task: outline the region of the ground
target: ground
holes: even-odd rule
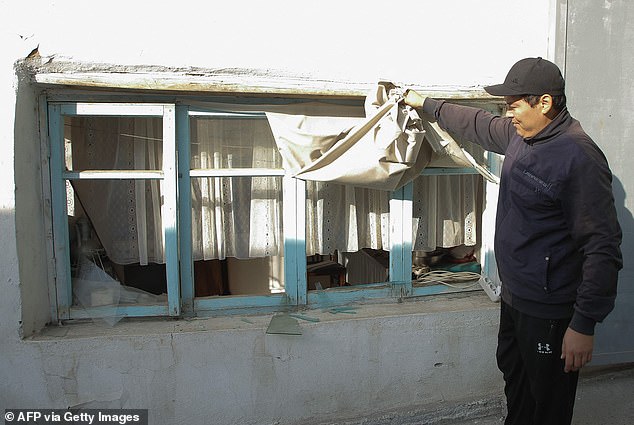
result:
[[[634,405],[632,397],[634,393],[634,365],[625,365],[617,367],[601,368],[590,368],[581,374],[573,420],[573,425],[630,425],[634,423]],[[503,424],[504,411],[487,417],[455,422],[440,422],[449,425],[496,425]]]

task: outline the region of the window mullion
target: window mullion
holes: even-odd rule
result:
[[[191,151],[190,142],[190,126],[188,105],[176,105],[176,131],[178,155],[178,209],[179,249],[181,292],[183,313],[188,314],[194,313],[194,285],[192,239],[192,210],[190,164]]]
[[[305,305],[307,302],[307,284],[306,261],[306,182],[303,180],[296,179],[296,233],[297,241],[296,245],[297,249],[296,253],[297,257],[297,305]]]
[[[163,184],[164,201],[162,208],[162,220],[165,248],[165,256],[167,280],[169,315],[174,316],[180,315],[180,295],[178,253],[178,234],[176,225],[177,203],[176,145],[175,105],[164,105],[163,110],[163,171],[164,175]]]
[[[402,214],[403,231],[402,242],[402,248],[403,252],[402,257],[402,264],[404,287],[405,291],[404,294],[408,295],[412,293],[412,259],[413,237],[413,181],[411,181],[403,187]]]
[[[391,243],[390,256],[390,280],[393,295],[398,297],[410,294],[412,290],[411,273],[412,227],[412,213],[413,183],[411,182],[401,188],[391,193],[390,204],[390,226],[391,232],[390,239]]]
[[[283,201],[284,267],[286,292],[290,305],[301,305],[306,304],[306,294],[307,290],[306,277],[306,269],[305,214],[305,182],[286,175],[283,179],[284,196]]]

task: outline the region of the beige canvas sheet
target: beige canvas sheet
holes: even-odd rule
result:
[[[366,118],[321,117],[267,112],[267,116],[287,173],[304,180],[329,181],[374,189],[395,190],[416,178],[426,166],[448,166],[447,161],[454,166],[466,167],[477,165],[471,156],[462,149],[450,135],[440,129],[436,123],[425,122],[415,110],[403,103],[403,91],[397,88],[389,90],[384,84],[379,84],[367,97],[365,103]],[[482,167],[476,168],[488,178],[495,178]]]

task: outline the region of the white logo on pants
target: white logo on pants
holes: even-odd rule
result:
[[[537,343],[537,352],[541,354],[552,354],[552,350],[551,349],[550,344],[546,343]]]

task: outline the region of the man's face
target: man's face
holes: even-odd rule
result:
[[[538,134],[549,123],[549,119],[545,115],[542,102],[538,102],[535,106],[531,107],[529,103],[520,96],[506,96],[505,101],[507,104],[507,109],[506,116],[512,118],[512,122],[518,134],[523,138],[530,138]]]

